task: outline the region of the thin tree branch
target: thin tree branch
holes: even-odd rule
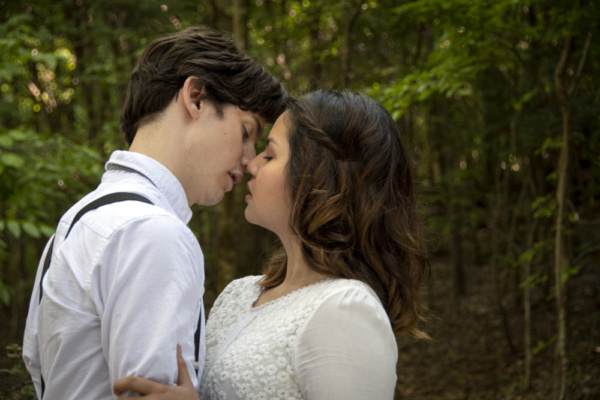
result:
[[[578,67],[570,86],[568,90],[568,96],[570,97],[574,90],[577,81],[580,76],[588,54],[591,42],[592,36],[591,32],[588,33],[581,58],[579,62]]]

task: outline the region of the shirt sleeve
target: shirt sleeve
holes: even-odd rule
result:
[[[364,288],[354,287],[334,294],[325,299],[298,334],[294,355],[294,366],[299,386],[305,399],[355,400],[364,399],[393,399],[396,380],[397,344],[387,315],[381,304],[374,294]]]
[[[45,259],[49,255],[50,247],[53,243],[54,235],[47,242],[39,262],[33,287],[25,328],[23,346],[23,360],[26,367],[31,376],[38,399],[41,398],[41,364],[38,343],[37,322],[40,298],[41,283],[43,270]]]
[[[109,266],[97,275],[98,285],[104,304],[101,314],[101,339],[104,353],[109,369],[111,385],[120,378],[131,375],[139,376],[165,384],[177,384],[176,345],[182,345],[182,353],[195,386],[198,388],[197,376],[193,367],[195,343],[194,338],[202,305],[201,301],[204,281],[202,253],[196,240],[185,226],[170,216],[155,215],[132,221],[114,233],[106,250],[101,265]]]

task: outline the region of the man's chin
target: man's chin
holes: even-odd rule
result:
[[[204,199],[200,202],[196,203],[198,205],[203,206],[207,206],[209,207],[214,206],[221,202],[223,199],[225,194],[224,192],[217,196],[212,196]]]

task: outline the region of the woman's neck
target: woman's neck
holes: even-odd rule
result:
[[[282,284],[288,286],[303,286],[325,278],[325,276],[311,269],[305,261],[302,255],[300,240],[295,236],[290,236],[285,240],[281,240],[287,257],[287,262],[286,275]]]
[[[275,287],[263,291],[254,304],[255,308],[256,307],[286,295],[301,288],[324,279],[326,276],[313,270],[307,265],[302,256],[300,248],[300,241],[296,238],[291,238],[288,240],[281,240],[287,257],[286,276],[281,284]]]

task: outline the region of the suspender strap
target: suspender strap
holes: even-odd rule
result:
[[[119,192],[106,195],[93,201],[81,209],[74,218],[65,236],[65,241],[73,227],[84,214],[101,206],[113,203],[128,200],[139,201],[150,204],[154,204],[150,200],[140,195],[133,193]],[[39,301],[41,302],[43,293],[42,284],[43,279],[50,265],[55,237],[53,237],[45,259],[40,283],[40,292]]]
[[[201,308],[199,315],[197,327],[197,329],[194,336],[195,344],[195,361],[194,366],[197,371],[199,368],[199,350],[200,338],[201,328],[202,314],[202,310]]]
[[[85,213],[105,205],[117,202],[129,200],[138,201],[150,204],[154,204],[150,200],[138,194],[123,192],[118,192],[103,196],[93,201],[81,209],[74,218],[65,236],[65,241],[73,227]],[[43,279],[50,265],[52,256],[55,237],[54,235],[51,242],[44,261],[42,275],[40,281],[40,289],[39,302],[41,302],[43,293],[43,287],[42,285]],[[45,390],[45,382],[43,376],[41,376],[41,397],[43,398]]]
[[[53,236],[46,255],[44,262],[41,279],[40,281],[40,285],[39,302],[41,302],[42,298],[43,291],[42,288],[42,282],[46,272],[48,270],[51,260],[52,255],[55,236]]]
[[[139,201],[147,203],[152,204],[148,199],[140,195],[132,193],[119,192],[117,193],[113,193],[99,198],[93,201],[79,211],[74,218],[65,236],[65,240],[67,238],[70,232],[73,227],[84,214],[101,206],[113,203],[118,202],[129,200]]]
[[[93,201],[81,209],[74,218],[65,236],[65,241],[73,227],[84,214],[101,206],[118,202],[131,200],[143,202],[149,204],[153,204],[150,200],[140,195],[133,193],[119,192],[106,195]],[[50,265],[55,237],[53,237],[46,255],[44,262],[42,274],[40,282],[40,292],[39,301],[41,302],[43,293],[42,282],[45,275]],[[201,309],[198,321],[197,329],[194,336],[195,342],[195,360],[197,364],[199,361],[199,350],[202,315],[202,311]],[[43,377],[41,377],[41,385],[42,399],[45,389],[45,383]]]

